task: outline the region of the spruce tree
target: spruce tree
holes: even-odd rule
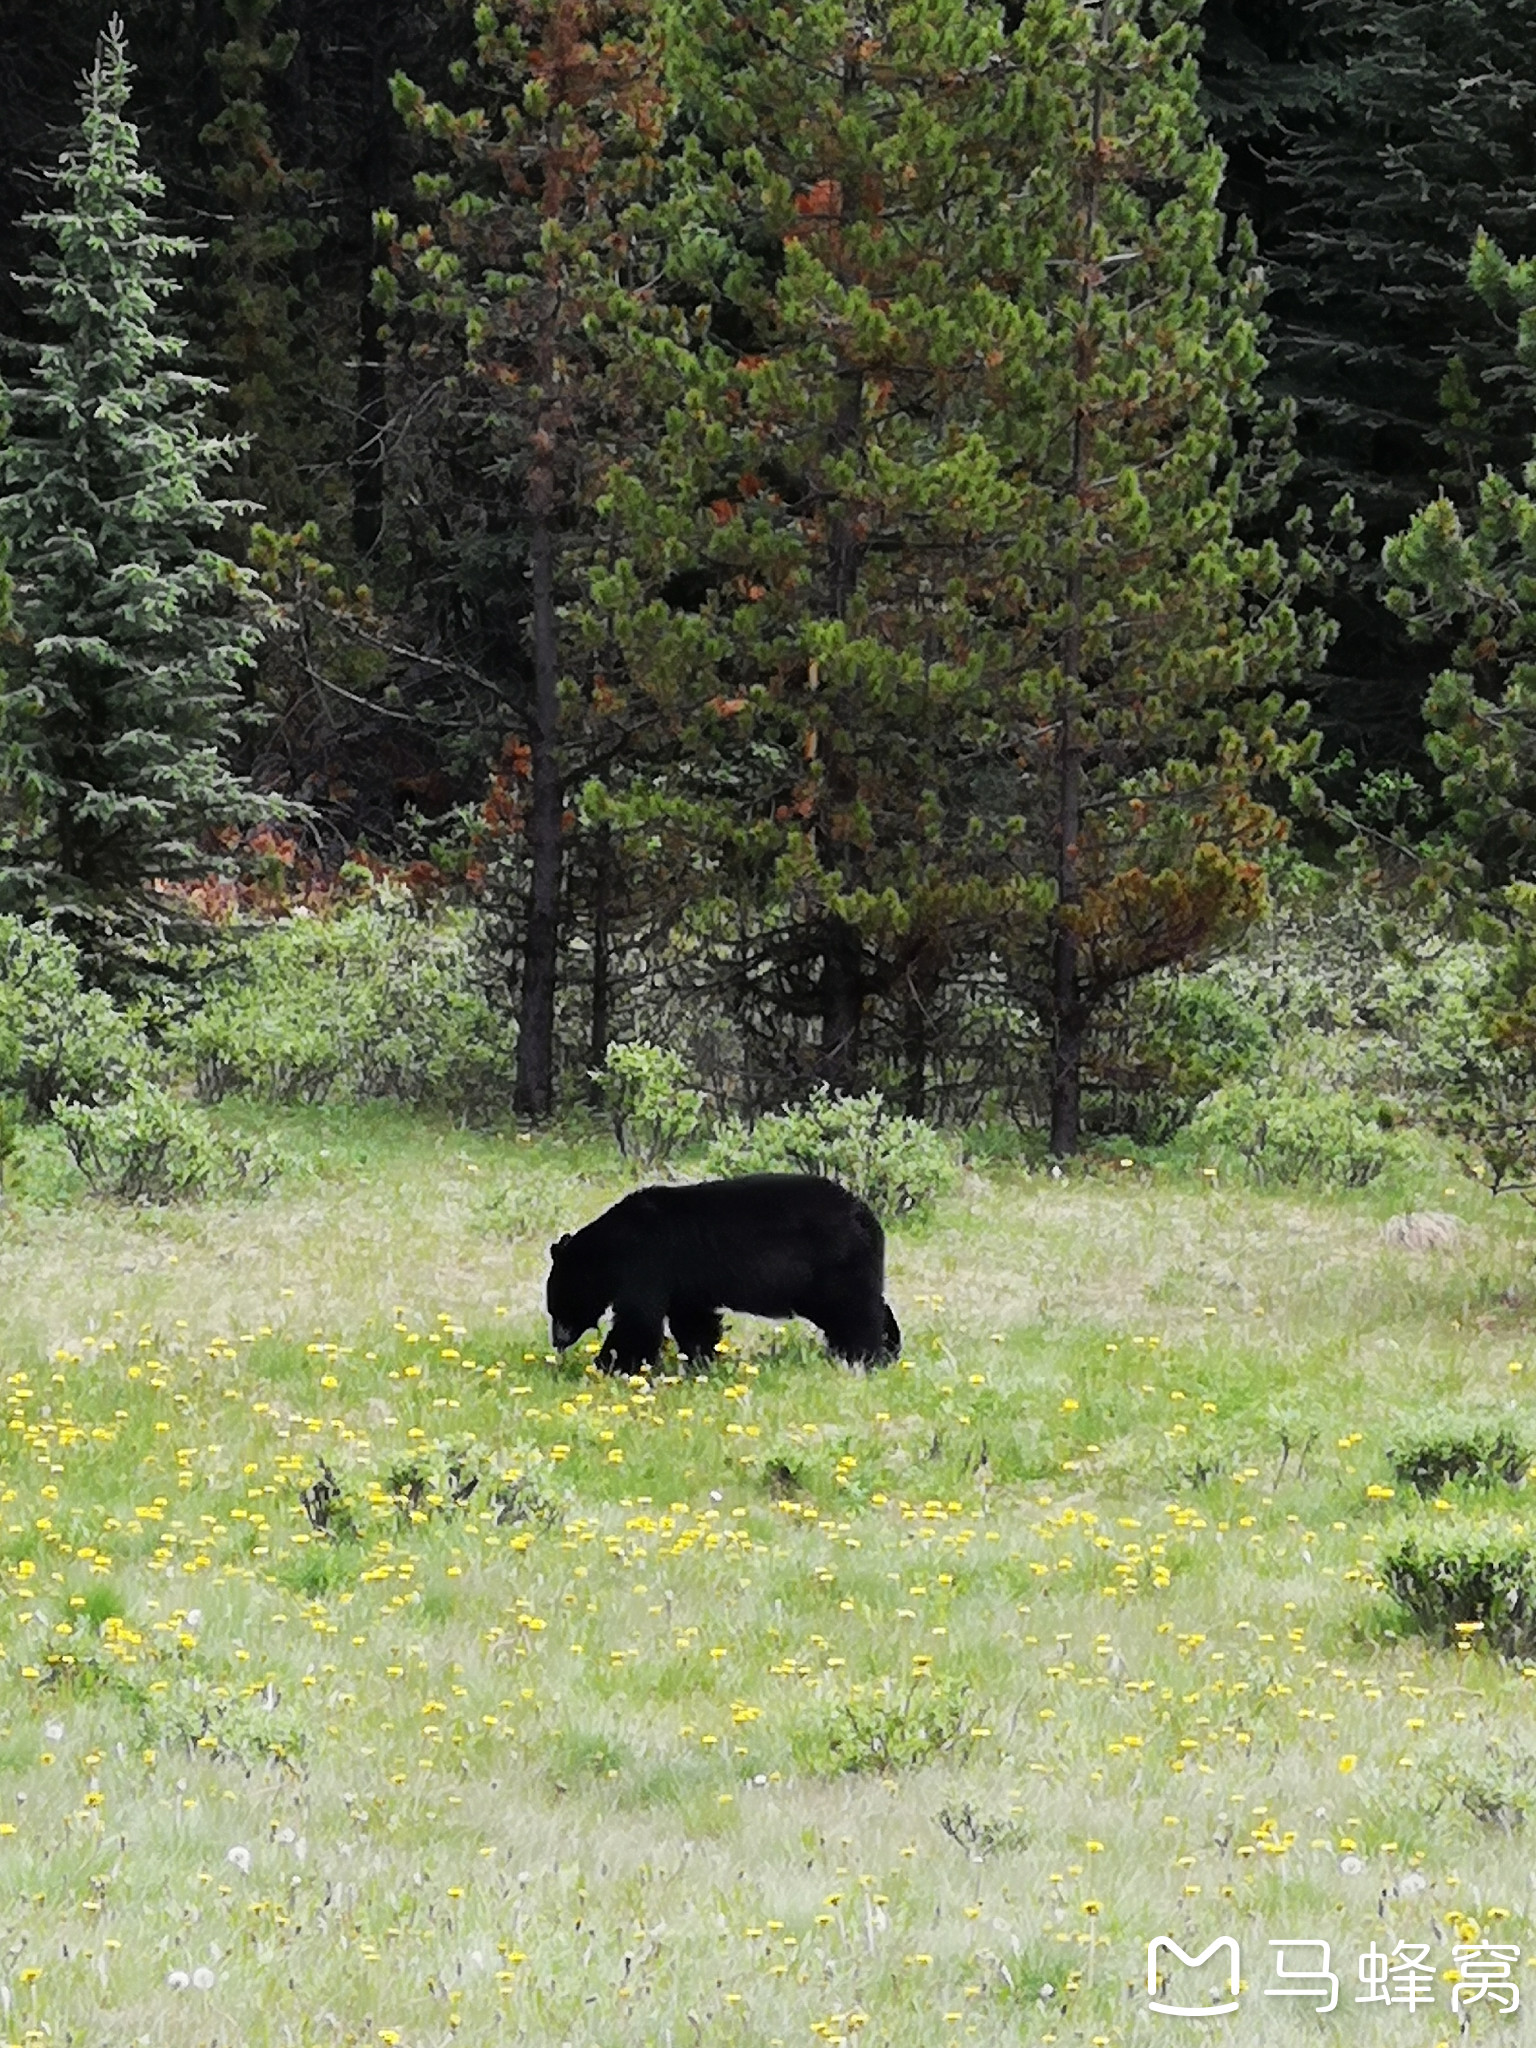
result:
[[[255,814],[258,802],[228,764],[241,706],[241,678],[258,636],[246,577],[216,544],[236,506],[208,495],[209,480],[232,459],[234,444],[206,432],[201,413],[218,387],[179,368],[186,347],[168,315],[177,266],[194,245],[157,227],[151,210],[162,185],[140,161],[137,130],[127,116],[131,73],[121,22],[113,18],[81,87],[79,132],[47,176],[55,203],[26,221],[42,246],[35,270],[23,276],[40,334],[30,372],[4,389],[13,432],[0,451],[0,536],[12,546],[17,647],[0,698],[0,773],[6,794],[5,853],[7,892],[22,902],[84,908],[140,895],[146,881],[207,869],[209,836]]]
[[[267,524],[287,532],[331,509],[320,479],[325,458],[335,441],[319,430],[326,413],[341,414],[346,400],[334,371],[325,375],[318,343],[316,253],[323,235],[317,208],[320,178],[287,166],[275,138],[269,103],[299,50],[299,31],[274,27],[278,0],[225,0],[230,32],[208,56],[224,104],[199,137],[210,155],[220,223],[209,252],[217,291],[216,353],[229,385],[224,411],[239,436],[240,455],[234,478],[237,488],[260,504]]]

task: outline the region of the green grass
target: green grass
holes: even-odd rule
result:
[[[1378,1561],[1404,1528],[1524,1513],[1524,1488],[1492,1485],[1422,1501],[1388,1466],[1405,1420],[1470,1412],[1530,1433],[1528,1216],[1441,1181],[1312,1202],[1133,1167],[1056,1180],[999,1166],[890,1243],[890,1290],[908,1341],[899,1367],[862,1377],[831,1364],[809,1333],[738,1322],[707,1378],[613,1383],[549,1357],[540,1301],[548,1238],[599,1211],[624,1185],[602,1146],[484,1137],[381,1110],[263,1118],[297,1163],[271,1197],[248,1205],[139,1215],[25,1197],[0,1232],[0,1361],[9,1413],[0,1486],[1,2038],[322,2048],[341,2043],[945,2044],[1302,2041],[1319,2024],[1301,2000],[1265,1999],[1271,1938],[1328,1938],[1340,1978],[1339,2038],[1392,2044],[1456,2038],[1447,1982],[1419,2012],[1355,2003],[1364,1948],[1426,1942],[1438,1973],[1467,1929],[1530,1948],[1529,1731],[1536,1671],[1424,1639],[1379,1583]],[[1198,2027],[1146,2011],[1145,1942],[1160,1933],[1196,1950],[1226,1932],[1243,1942],[1244,2010]],[[1412,1204],[1456,1211],[1461,1248],[1414,1258],[1381,1243],[1383,1215]],[[302,1504],[323,1458],[345,1496],[326,1536]],[[1519,2027],[1481,2006],[1473,2035]]]

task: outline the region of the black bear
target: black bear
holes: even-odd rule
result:
[[[555,1347],[566,1350],[612,1306],[615,1316],[596,1362],[605,1370],[631,1373],[656,1364],[666,1322],[681,1352],[694,1361],[711,1356],[722,1335],[722,1308],[774,1317],[803,1316],[820,1327],[833,1353],[868,1364],[888,1362],[900,1350],[900,1329],[884,1297],[884,1235],[870,1207],[833,1181],[813,1176],[761,1174],[731,1180],[644,1188],[626,1196],[590,1224],[552,1244],[547,1301]]]

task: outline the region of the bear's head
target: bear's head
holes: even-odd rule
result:
[[[597,1326],[610,1301],[602,1281],[589,1270],[574,1239],[567,1233],[550,1246],[551,1264],[545,1300],[551,1323],[552,1342],[557,1350],[567,1350],[588,1330]]]

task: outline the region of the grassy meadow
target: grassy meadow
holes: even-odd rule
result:
[[[1134,1163],[1056,1178],[1007,1166],[968,1175],[927,1221],[891,1234],[889,1291],[906,1335],[901,1364],[864,1377],[833,1365],[810,1332],[737,1321],[708,1377],[615,1382],[551,1356],[540,1303],[548,1239],[599,1212],[626,1184],[600,1143],[479,1137],[389,1110],[262,1114],[300,1163],[264,1200],[167,1212],[21,1204],[0,1229],[0,1333],[8,1424],[0,1493],[0,2039],[15,2043],[434,2048],[445,2042],[806,2048],[1225,2042],[1516,2040],[1528,2013],[1450,2004],[1455,1943],[1521,1943],[1514,1979],[1536,2001],[1533,1667],[1420,1637],[1379,1581],[1378,1559],[1404,1523],[1522,1512],[1516,1489],[1421,1499],[1392,1477],[1387,1449],[1414,1418],[1472,1407],[1525,1423],[1536,1400],[1531,1215],[1447,1174],[1315,1201]],[[1193,1953],[1225,1934],[1242,1943],[1241,2009],[1197,2022],[1148,2010],[1146,1942],[1163,1933]],[[1339,2005],[1274,1996],[1276,1939],[1329,1941]],[[1455,1214],[1459,1244],[1416,1255],[1383,1242],[1383,1218],[1416,1206]],[[1423,1967],[1365,2003],[1356,1958],[1402,1945]]]

